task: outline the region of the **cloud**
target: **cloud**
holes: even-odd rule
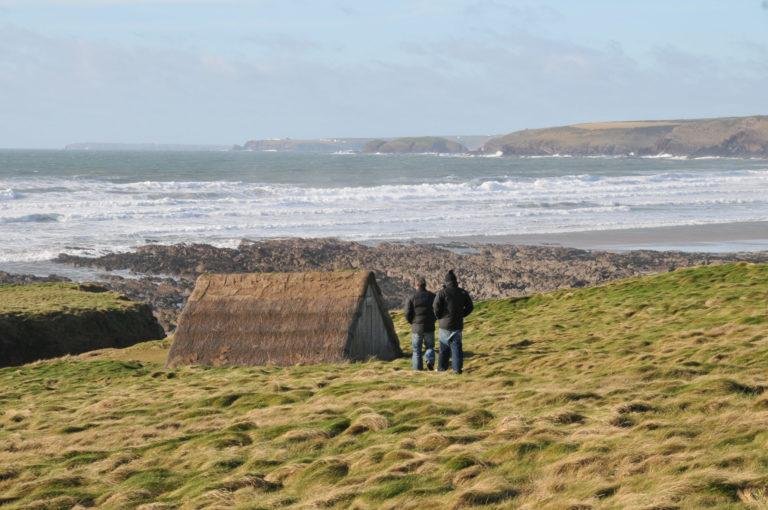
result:
[[[304,38],[294,37],[286,34],[274,33],[261,33],[247,36],[243,40],[254,45],[262,48],[271,52],[294,53],[299,53],[322,49],[322,45],[318,42]]]
[[[210,118],[213,123],[224,123],[223,112],[232,113],[237,101],[247,97],[246,83],[259,83],[268,72],[259,66],[231,60],[212,53],[170,50],[147,47],[128,47],[100,41],[96,43],[75,38],[43,36],[32,31],[7,26],[0,29],[0,106],[4,119],[0,131],[0,137],[4,143],[24,135],[21,145],[62,145],[63,138],[120,140],[137,139],[199,139],[194,132],[203,130],[204,122],[186,124],[186,120]]]
[[[343,13],[348,16],[354,16],[359,14],[360,12],[358,9],[351,5],[350,4],[342,3],[337,6],[339,10]]]
[[[502,17],[505,22],[511,22],[525,24],[545,22],[562,19],[563,17],[561,13],[550,6],[542,4],[523,4],[500,0],[476,0],[463,8],[464,15],[470,17]]]
[[[581,121],[749,114],[768,111],[768,100],[763,91],[768,75],[766,48],[759,44],[745,46],[727,60],[685,51],[673,45],[658,45],[645,54],[629,54],[615,41],[600,47],[575,43],[540,30],[511,25],[500,13],[515,16],[506,2],[479,0],[465,31],[419,32],[369,33],[364,23],[372,14],[361,7],[354,25],[374,41],[368,45],[345,45],[343,38],[328,37],[325,25],[318,31],[281,32],[278,23],[265,25],[270,31],[255,29],[228,34],[237,47],[217,46],[219,34],[180,45],[154,37],[142,43],[107,41],[91,37],[54,35],[10,25],[0,26],[0,146],[59,146],[76,141],[143,141],[205,143],[236,143],[250,137],[392,136],[396,135],[498,133],[523,128]],[[460,6],[450,0],[447,4],[411,3],[419,11]],[[543,21],[557,13],[533,11]]]
[[[768,100],[761,90],[768,77],[768,68],[754,64],[763,58],[765,47],[746,48],[739,58],[722,59],[685,51],[671,45],[654,48],[640,60],[627,55],[616,42],[601,49],[516,30],[508,33],[487,32],[484,37],[471,40],[459,39],[429,43],[412,43],[403,48],[424,66],[446,70],[445,87],[464,89],[464,101],[471,102],[475,112],[483,112],[493,130],[504,130],[502,122],[507,122],[510,128],[543,126],[574,121],[751,114],[768,110]]]
[[[18,27],[0,26],[0,111],[4,112],[0,129],[0,143],[4,146],[59,146],[79,140],[236,143],[249,136],[352,136],[374,131],[381,135],[398,132],[403,119],[429,100],[428,90],[440,76],[426,69],[373,60],[345,65],[305,57],[304,52],[270,52],[238,58],[209,51],[134,46],[70,37],[49,36]],[[436,119],[436,110],[430,105],[430,117]]]
[[[236,0],[0,0],[0,7],[31,6],[99,6],[124,5],[180,4],[206,4],[215,5],[241,3]]]

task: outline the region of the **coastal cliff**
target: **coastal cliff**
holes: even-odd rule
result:
[[[768,157],[768,116],[687,120],[640,121],[593,123],[518,131],[490,140],[480,149],[480,153],[526,156],[568,155],[579,156],[636,156],[666,154],[677,156],[704,157]]]

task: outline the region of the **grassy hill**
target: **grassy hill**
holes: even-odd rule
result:
[[[469,353],[464,376],[410,372],[408,360],[327,366],[222,369],[190,368],[168,371],[161,365],[167,341],[0,370],[0,508],[69,508],[76,503],[116,509],[154,503],[146,508],[460,508],[478,506],[486,508],[765,508],[768,503],[768,355],[768,265],[735,264],[691,269],[623,281],[596,288],[563,291],[522,299],[481,302],[467,325],[465,346]],[[408,351],[407,330],[397,316],[400,338]]]
[[[768,117],[763,116],[685,120],[610,122],[584,124],[518,131],[485,142],[482,152],[493,153],[501,152],[508,155],[551,155],[555,154],[582,155],[654,155],[664,153],[685,156],[768,157]]]

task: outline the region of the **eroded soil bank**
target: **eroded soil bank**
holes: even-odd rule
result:
[[[162,339],[165,335],[148,304],[131,301],[126,297],[98,286],[69,283],[35,283],[26,285],[0,285],[0,367],[20,365],[34,361],[110,347],[126,347],[145,340]]]

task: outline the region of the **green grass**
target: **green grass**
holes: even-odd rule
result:
[[[154,508],[297,508],[418,509],[471,508],[649,508],[766,508],[768,504],[768,343],[768,265],[738,264],[698,268],[618,282],[601,287],[479,303],[465,330],[466,370],[464,375],[410,372],[408,360],[284,368],[267,367],[162,369],[161,356],[169,342],[158,342],[0,370],[0,508],[69,508],[75,505],[125,509],[155,502]],[[409,350],[408,331],[401,316],[394,317],[404,350]]]
[[[75,313],[82,311],[104,311],[128,309],[137,305],[114,292],[86,292],[80,289],[78,284],[66,283],[40,283],[27,285],[0,285],[0,315],[13,314],[33,316],[62,312]]]

